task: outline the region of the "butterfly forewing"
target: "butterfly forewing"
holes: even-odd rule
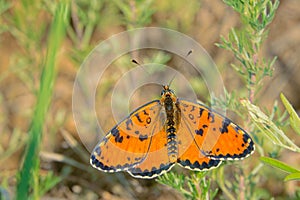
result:
[[[103,171],[110,172],[114,172],[128,169],[144,161],[144,160],[148,153],[150,144],[154,144],[151,141],[152,135],[160,131],[161,128],[160,121],[161,116],[160,115],[161,107],[160,102],[157,100],[149,103],[139,108],[135,111],[130,114],[126,119],[122,121],[111,130],[105,137],[95,148],[91,156],[91,164],[96,168]]]

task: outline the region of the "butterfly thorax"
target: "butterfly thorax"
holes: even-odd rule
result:
[[[165,109],[166,115],[166,121],[164,125],[165,131],[167,134],[167,140],[168,156],[171,163],[176,162],[178,158],[178,145],[177,138],[176,134],[179,127],[180,121],[180,110],[178,101],[176,96],[172,90],[170,90],[168,86],[163,86],[163,90],[161,94],[162,96],[160,102],[161,100],[161,106],[162,104]]]

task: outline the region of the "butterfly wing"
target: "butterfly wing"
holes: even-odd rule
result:
[[[159,132],[154,134],[151,138],[150,141],[149,151],[148,151],[147,155],[143,161],[139,164],[128,170],[128,173],[134,177],[138,178],[142,178],[149,179],[156,177],[170,170],[175,164],[176,163],[171,163],[169,160],[168,153],[166,145],[167,145],[167,134],[164,129],[162,123],[159,123],[162,125]]]
[[[203,171],[209,170],[218,167],[221,163],[223,161],[210,158],[202,154],[197,145],[195,141],[193,141],[192,136],[188,133],[183,133],[182,131],[182,133],[178,135],[179,141],[186,141],[185,143],[181,143],[179,146],[179,155],[178,164],[183,167],[190,169],[190,170]],[[185,148],[184,145],[190,142],[187,141],[189,141],[193,142],[189,144],[189,148]]]
[[[223,162],[220,160],[218,160],[210,158],[206,156],[203,153],[197,142],[197,138],[192,132],[193,128],[190,124],[188,120],[187,120],[182,116],[179,130],[177,134],[178,140],[178,153],[179,157],[178,160],[178,164],[183,167],[192,170],[200,171],[204,171],[212,169],[217,167]]]
[[[160,132],[161,125],[159,125],[160,119],[160,112],[162,107],[159,100],[155,100],[144,105],[139,108],[135,111],[131,113],[128,117],[115,126],[103,139],[95,148],[91,155],[90,163],[94,167],[102,171],[109,172],[115,172],[125,170],[127,170],[140,163],[143,162],[149,151],[150,144],[153,144],[152,140],[152,136]]]
[[[193,142],[190,148],[187,149],[187,153],[183,153],[183,158],[189,158],[188,153],[191,154],[195,150],[205,157],[204,159],[213,159],[205,162],[213,162],[212,165],[215,166],[217,165],[211,160],[239,160],[244,158],[248,156],[253,153],[255,148],[252,140],[248,134],[241,128],[232,122],[227,118],[215,112],[203,105],[183,100],[180,100],[181,115],[182,119],[181,119],[185,137],[187,135],[186,131],[191,135]]]

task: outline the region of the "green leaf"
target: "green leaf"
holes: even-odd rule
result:
[[[300,172],[296,172],[298,173],[293,173],[288,175],[288,176],[285,177],[284,181],[299,180],[300,180]]]
[[[241,100],[241,104],[247,109],[253,123],[275,144],[287,149],[292,150],[290,151],[300,152],[300,148],[289,139],[282,130],[277,127],[270,119],[267,115],[260,110],[260,108],[254,105],[248,100]]]
[[[32,187],[31,183],[33,182],[34,175],[39,169],[35,167],[39,165],[39,156],[40,146],[43,129],[44,122],[47,115],[48,109],[50,105],[57,70],[55,68],[57,61],[58,52],[65,36],[66,28],[68,24],[69,6],[70,1],[61,1],[56,4],[56,11],[51,25],[50,32],[48,39],[47,53],[45,59],[40,80],[40,86],[36,104],[28,136],[28,142],[24,156],[24,162],[19,173],[16,194],[16,199],[29,199],[29,194]]]
[[[282,162],[272,158],[266,157],[261,157],[260,160],[266,164],[268,164],[269,165],[277,168],[287,172],[290,173],[300,173],[300,171]]]
[[[297,133],[300,135],[300,119],[296,112],[292,106],[283,94],[281,92],[280,96],[282,101],[290,116],[289,120],[292,127],[295,131]]]

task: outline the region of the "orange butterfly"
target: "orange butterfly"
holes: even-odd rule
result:
[[[223,160],[240,160],[248,156],[254,152],[255,147],[253,142],[249,135],[241,128],[225,117],[200,104],[178,99],[172,90],[167,86],[163,86],[160,100],[155,100],[148,103],[135,110],[126,118],[114,127],[106,136],[95,148],[91,155],[90,163],[94,167],[99,170],[106,172],[111,172],[126,171],[134,177],[139,178],[154,178],[168,171],[177,163],[181,166],[193,170],[201,171],[211,169],[219,166]]]

